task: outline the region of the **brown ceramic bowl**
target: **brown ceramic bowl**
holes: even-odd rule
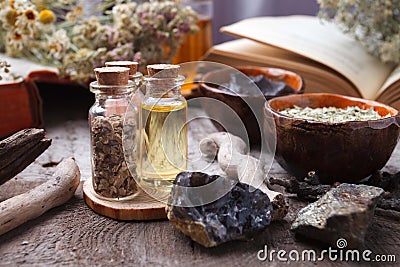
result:
[[[233,68],[216,70],[212,71],[204,75],[202,80],[207,82],[200,83],[200,92],[203,97],[215,99],[221,101],[230,107],[236,113],[227,112],[223,106],[219,105],[201,104],[208,115],[220,123],[213,123],[221,130],[228,130],[232,133],[241,137],[245,140],[248,137],[251,144],[259,144],[261,139],[262,121],[262,112],[265,101],[277,96],[277,95],[260,94],[257,96],[246,94],[237,94],[217,88],[221,84],[228,83],[230,79],[230,75],[234,69]],[[279,81],[284,82],[293,88],[298,95],[304,92],[304,83],[302,77],[293,72],[281,69],[264,67],[243,66],[236,69],[248,76],[256,76],[261,74],[273,81]],[[237,126],[237,115],[243,123],[246,130]],[[256,115],[259,119],[257,122]]]
[[[275,157],[278,163],[290,173],[298,177],[305,177],[309,171],[316,171],[322,183],[345,182],[356,182],[370,175],[375,171],[381,169],[388,161],[398,141],[400,116],[397,110],[377,102],[368,100],[331,94],[303,94],[274,98],[265,104],[264,117],[266,121],[272,114],[276,127],[277,144]],[[278,112],[282,110],[296,106],[303,107],[309,107],[313,108],[333,106],[339,108],[345,108],[349,106],[357,106],[363,109],[374,108],[382,117],[388,114],[392,117],[369,121],[355,121],[339,123],[329,123],[291,118]],[[268,131],[268,127],[264,127],[264,131]]]

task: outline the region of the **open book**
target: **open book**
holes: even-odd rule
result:
[[[400,67],[381,63],[379,60],[367,53],[365,49],[350,36],[344,34],[332,23],[322,21],[318,18],[309,16],[288,16],[286,17],[263,17],[247,19],[221,28],[222,32],[234,35],[243,38],[212,47],[205,56],[204,60],[219,62],[232,66],[247,65],[265,66],[282,68],[297,72],[305,79],[305,92],[324,92],[341,94],[369,99],[374,99],[400,109]]]

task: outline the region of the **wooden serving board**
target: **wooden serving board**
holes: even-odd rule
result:
[[[86,204],[97,213],[107,217],[119,220],[152,220],[165,219],[167,218],[165,210],[166,205],[163,203],[158,201],[141,190],[139,194],[131,200],[111,201],[102,199],[97,197],[92,184],[92,178],[88,178],[83,184],[83,194]]]

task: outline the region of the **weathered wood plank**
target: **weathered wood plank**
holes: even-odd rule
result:
[[[25,152],[36,144],[45,137],[45,131],[42,129],[29,128],[31,129],[25,129],[18,132],[7,138],[0,141],[0,167],[6,166],[12,162],[17,157],[21,156]]]
[[[80,169],[82,181],[86,179],[91,175],[90,154],[88,122],[82,119],[62,121],[62,116],[59,121],[51,118],[46,126],[46,136],[52,140],[52,145],[29,166],[14,178],[0,187],[0,201],[25,192],[34,187],[46,181],[53,174],[56,164],[69,157],[74,157]]]
[[[24,129],[3,140],[0,141],[0,185],[9,180],[28,166],[49,147],[51,143],[51,139],[45,139],[45,131],[42,129]]]
[[[298,239],[289,231],[290,225],[299,209],[307,204],[289,197],[290,211],[284,221],[273,223],[270,228],[251,242],[234,242],[211,249],[206,249],[196,244],[179,232],[167,221],[137,222],[121,222],[100,216],[85,205],[82,196],[82,191],[78,190],[73,199],[63,206],[51,210],[42,216],[15,229],[0,237],[0,266],[15,265],[61,265],[132,266],[137,265],[174,266],[279,266],[283,263],[276,260],[272,262],[260,262],[257,258],[257,252],[267,245],[269,249],[289,251],[295,249],[300,252],[307,249],[321,250],[321,245]],[[83,178],[90,176],[90,154],[87,121],[82,119],[63,122],[56,120],[47,127],[48,137],[53,138],[53,145],[28,168],[11,181],[0,187],[0,199],[19,193],[45,180],[53,171],[53,167],[44,168],[48,163],[57,162],[68,156],[74,156],[80,166]],[[383,212],[377,212],[367,234],[365,248],[371,250],[376,254],[395,254],[400,261],[400,222],[395,211],[393,216]],[[199,120],[189,125],[191,147],[207,134],[215,130],[208,121]],[[212,164],[205,168],[205,163],[199,160],[200,152],[194,150],[189,154],[191,170],[204,169],[208,172],[221,172],[217,164]],[[400,148],[399,145],[385,169],[391,172],[400,171]],[[275,162],[270,170],[273,175],[288,175]],[[315,265],[332,266],[337,264],[326,260]],[[309,266],[310,262],[298,262],[291,265]]]
[[[4,183],[12,178],[23,170],[28,166],[39,156],[49,147],[51,143],[51,139],[43,139],[38,142],[35,146],[31,148],[23,154],[15,158],[15,160],[10,163],[6,166],[0,169],[0,184]]]

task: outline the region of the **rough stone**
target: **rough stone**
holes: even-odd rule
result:
[[[373,215],[379,197],[384,191],[383,189],[371,186],[364,185],[344,184],[332,189],[323,196],[317,201],[300,210],[295,221],[292,225],[292,230],[301,235],[327,243],[333,246],[337,244],[338,240],[344,238],[347,242],[347,247],[358,247],[363,244],[365,235],[369,224]]]
[[[177,228],[196,242],[206,247],[213,247],[226,242],[234,240],[250,240],[269,225],[271,220],[272,206],[267,195],[260,190],[249,190],[251,186],[226,178],[216,175],[210,176],[204,173],[198,172],[185,172],[179,174],[176,179],[172,188],[169,203],[167,209],[167,214],[168,218],[173,224]],[[222,192],[224,188],[232,188],[218,199],[207,204],[197,205],[196,203],[207,202],[210,190],[217,194]],[[199,188],[214,182],[212,189],[200,190],[198,191],[186,190],[195,187]]]

